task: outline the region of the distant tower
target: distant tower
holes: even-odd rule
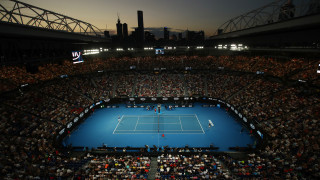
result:
[[[123,36],[122,31],[123,33],[122,28],[122,24],[120,23],[119,14],[118,16],[118,21],[116,25],[117,27],[117,34],[118,38],[122,38]]]
[[[169,33],[171,32],[169,32],[167,27],[164,27],[164,40],[168,41],[169,39]]]
[[[128,37],[128,28],[127,23],[123,23],[123,36],[124,38]]]
[[[137,41],[139,46],[141,47],[143,46],[144,38],[144,30],[143,15],[143,11],[137,11],[138,19],[138,24]]]
[[[143,11],[137,11],[138,17],[138,27],[140,28],[144,31],[143,15]]]

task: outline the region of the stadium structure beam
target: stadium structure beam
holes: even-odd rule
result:
[[[220,26],[213,37],[218,36],[222,34],[230,33],[247,29],[285,21],[304,16],[312,15],[320,13],[320,0],[277,0],[273,2],[266,5],[262,7],[236,17],[229,20]]]
[[[93,25],[89,23],[64,15],[48,10],[38,7],[16,0],[0,0],[0,21],[7,23],[10,23],[22,25],[35,27],[39,28],[43,28],[49,30],[61,31],[80,34],[82,35],[102,37],[103,33],[100,29]]]

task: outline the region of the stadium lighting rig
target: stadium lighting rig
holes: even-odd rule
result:
[[[153,50],[153,47],[144,47],[144,50]]]

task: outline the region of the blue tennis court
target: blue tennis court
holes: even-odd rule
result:
[[[138,134],[140,133],[145,134],[155,133],[178,134],[186,133],[191,134],[198,134],[205,133],[196,115],[169,115],[165,115],[159,114],[161,115],[142,115],[138,116],[134,115],[126,115],[122,116],[122,117],[115,130],[114,129],[114,134]]]
[[[255,138],[251,136],[248,130],[242,130],[242,125],[237,121],[222,108],[214,107],[202,107],[200,103],[195,103],[193,108],[176,108],[172,110],[168,110],[162,108],[160,116],[153,111],[149,111],[144,108],[126,108],[125,104],[120,104],[118,108],[106,108],[98,109],[63,140],[64,145],[68,145],[93,148],[100,147],[104,144],[110,147],[144,147],[145,145],[154,146],[184,147],[187,145],[191,147],[210,147],[211,144],[219,148],[219,151],[229,151],[229,147],[245,147],[249,144],[254,146]],[[208,120],[212,121],[214,126],[209,128],[208,125]],[[120,123],[118,118],[120,115]]]

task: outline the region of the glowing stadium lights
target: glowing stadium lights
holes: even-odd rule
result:
[[[153,50],[153,47],[144,47],[144,50]]]
[[[84,50],[83,55],[88,55],[95,54],[99,54],[100,53],[99,49],[92,49],[88,50]]]
[[[230,46],[230,50],[234,51],[238,50],[238,48],[236,44],[231,44]]]
[[[205,47],[203,46],[197,46],[196,49],[203,49]]]
[[[219,46],[215,46],[215,49],[223,50],[221,49],[235,51],[240,51],[248,49],[248,46],[244,46],[243,44],[238,44],[232,43],[234,44],[229,44],[229,45],[227,44],[223,44],[225,45],[221,44],[217,45]]]
[[[133,51],[135,49],[133,48],[128,48],[128,51]]]
[[[175,50],[177,48],[173,46],[165,46],[164,49],[169,50]]]
[[[123,51],[123,48],[116,48],[116,51]]]

